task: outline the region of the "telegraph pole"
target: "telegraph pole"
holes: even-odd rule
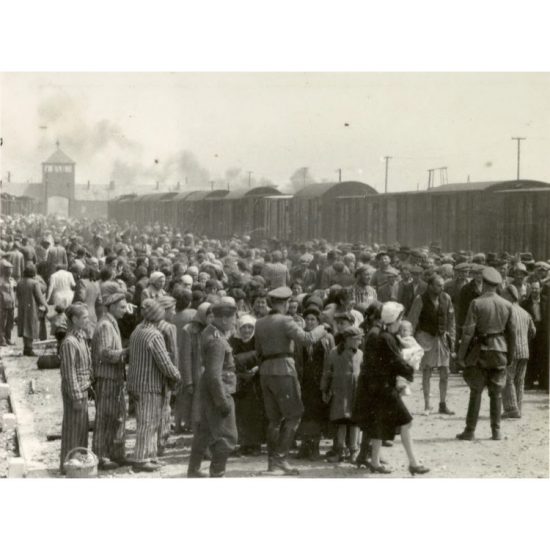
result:
[[[342,181],[342,170],[340,167],[337,171],[339,175],[339,183],[343,182]]]
[[[251,187],[251,176],[253,172],[251,171],[246,172],[248,173],[248,185],[250,189]]]
[[[520,178],[520,149],[521,141],[526,140],[526,138],[524,137],[513,137],[512,140],[516,140],[517,142],[517,180],[521,179]]]
[[[388,191],[388,173],[389,161],[392,157],[390,156],[386,156],[384,157],[385,161],[385,193],[389,192]]]

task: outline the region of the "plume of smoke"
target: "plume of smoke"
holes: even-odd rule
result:
[[[44,158],[51,154],[53,142],[58,138],[62,147],[80,166],[80,174],[83,170],[94,172],[86,175],[86,179],[97,180],[98,173],[102,174],[99,183],[106,185],[109,179],[115,181],[118,189],[131,186],[152,186],[158,181],[161,189],[175,188],[177,182],[188,182],[189,187],[199,188],[208,186],[210,178],[208,170],[203,167],[193,153],[187,150],[178,151],[164,158],[143,161],[146,154],[142,145],[128,137],[120,126],[106,119],[90,123],[85,103],[59,89],[48,89],[39,104],[37,114],[39,127],[46,129],[39,144],[39,155]]]
[[[283,190],[288,193],[293,194],[300,190],[307,185],[314,183],[317,183],[317,181],[311,172],[308,167],[300,167],[293,172],[290,177],[288,183],[283,186]]]

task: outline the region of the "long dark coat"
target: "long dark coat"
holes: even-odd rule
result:
[[[414,370],[402,359],[396,338],[388,332],[375,327],[369,331],[365,343],[364,366],[363,375],[360,382],[364,385],[357,398],[363,400],[355,408],[357,421],[362,429],[366,430],[368,437],[374,439],[393,440],[397,428],[412,421],[412,417],[402,400],[396,387],[396,377],[401,376],[412,381]]]
[[[298,437],[307,438],[320,436],[325,430],[328,419],[329,408],[322,398],[321,384],[325,360],[334,346],[334,340],[332,334],[328,334],[315,343],[303,345],[298,343],[295,350],[296,366],[301,387],[303,405],[305,409],[300,427],[298,431]]]
[[[41,291],[39,282],[34,278],[23,277],[17,285],[16,290],[18,305],[18,336],[35,339],[39,338],[39,330],[40,326],[39,315],[39,306],[47,307],[46,299]]]
[[[260,446],[265,440],[266,434],[266,423],[263,398],[261,389],[259,372],[253,373],[249,372],[259,363],[256,354],[254,336],[247,343],[236,337],[231,337],[229,342],[233,351],[237,377],[237,391],[234,396],[239,444],[242,447]]]

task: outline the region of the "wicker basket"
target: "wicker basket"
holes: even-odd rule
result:
[[[67,455],[64,462],[64,469],[67,478],[93,478],[98,476],[98,458],[93,452],[83,447],[78,447],[71,450]],[[93,461],[88,464],[80,464],[78,465],[69,463],[69,461],[76,452],[82,452],[92,457]]]

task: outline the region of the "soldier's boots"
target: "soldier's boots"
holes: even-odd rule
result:
[[[200,471],[203,455],[203,450],[193,452],[192,450],[189,460],[187,475],[188,478],[199,478],[206,477],[208,476]]]
[[[226,453],[223,454],[215,454],[212,459],[210,466],[210,477],[215,478],[225,477],[227,460],[229,455]]]

